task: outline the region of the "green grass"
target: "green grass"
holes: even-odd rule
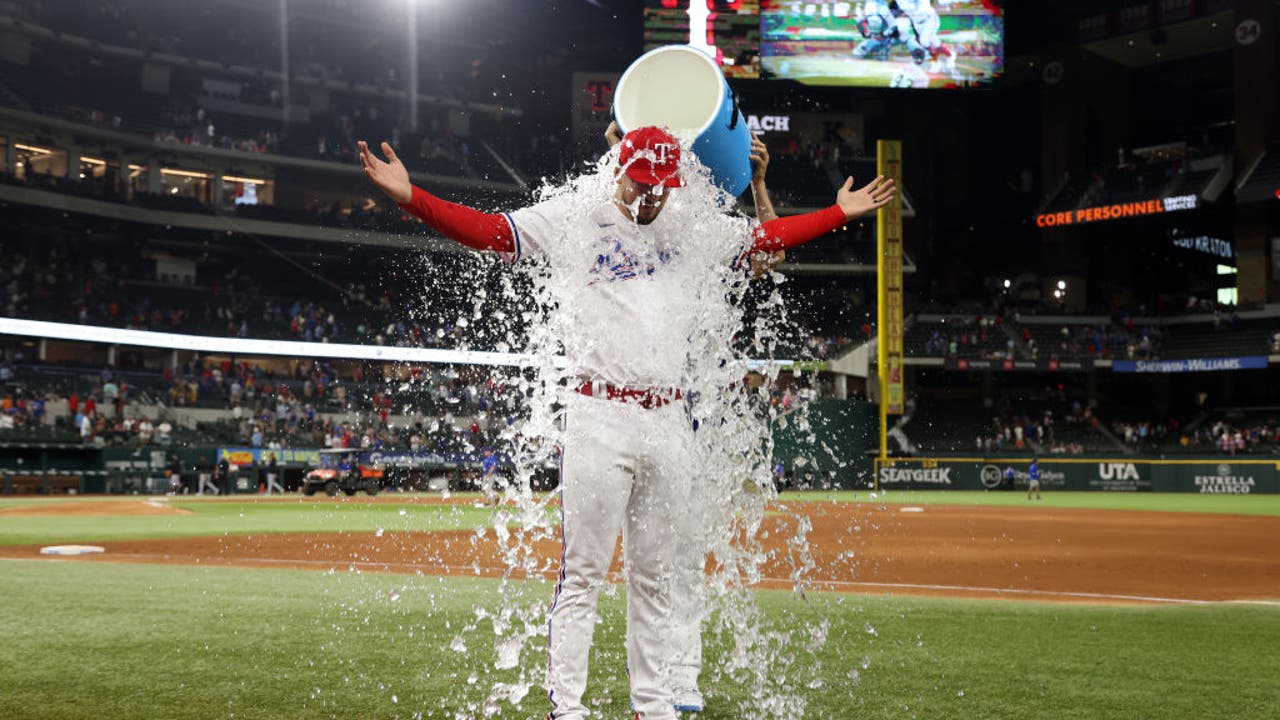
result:
[[[0,716],[9,720],[119,720],[138,718],[344,718],[483,717],[480,705],[494,680],[514,681],[519,670],[493,671],[493,633],[487,621],[477,623],[474,606],[498,606],[497,581],[410,576],[44,561],[0,561],[0,672],[4,677]],[[1114,608],[1013,602],[814,594],[806,604],[790,593],[760,592],[757,601],[774,629],[794,630],[823,618],[830,624],[826,643],[815,655],[794,644],[788,683],[806,700],[808,718],[1275,718],[1280,672],[1280,609],[1237,605]],[[622,592],[605,591],[588,693],[606,717],[626,717],[626,676],[621,648]],[[704,679],[710,705],[702,720],[773,716],[749,702],[747,687],[709,671]],[[532,688],[517,710],[505,704],[500,717],[533,718],[547,710],[541,689],[543,650],[536,623],[521,663]],[[519,608],[544,608],[551,586],[533,582],[521,589]],[[708,635],[709,669],[716,666],[726,647]],[[460,636],[467,652],[449,649]]]
[[[1017,506],[1033,505],[1037,507],[1145,511],[1213,513],[1280,516],[1280,495],[1204,495],[1192,493],[1143,493],[1047,491],[1041,501],[1029,503],[1024,491],[963,491],[941,490],[922,491],[894,490],[878,493],[873,501],[870,490],[829,492],[783,492],[779,502],[846,502],[924,505]]]
[[[379,528],[389,531],[471,529],[493,525],[493,509],[472,504],[443,506],[409,502],[377,504],[296,498],[294,502],[261,502],[250,497],[245,499],[173,499],[169,504],[191,512],[186,515],[82,516],[0,516],[0,545],[96,541],[277,533],[372,532]],[[1080,492],[1049,492],[1034,507],[1221,513],[1247,515],[1280,516],[1280,495],[1220,495]],[[873,501],[868,491],[844,492],[788,492],[780,495],[780,502],[843,502],[927,505],[1028,506],[1025,494],[1015,492],[912,491],[879,492]],[[0,500],[0,508],[97,501],[105,499],[101,498],[26,498]],[[140,502],[144,498],[107,498],[114,502]],[[559,517],[552,511],[550,520],[557,522]]]
[[[432,505],[417,503],[395,503],[339,502],[298,498],[295,502],[259,502],[255,500],[173,500],[169,504],[191,514],[111,516],[0,516],[0,545],[13,545],[58,542],[79,542],[158,538],[276,533],[372,532],[379,528],[389,531],[466,529],[492,525],[494,512],[491,508],[468,505]],[[27,500],[29,504],[74,503],[79,499]],[[117,502],[142,502],[141,497]]]

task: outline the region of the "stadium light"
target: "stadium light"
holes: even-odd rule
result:
[[[160,172],[163,175],[170,175],[188,178],[208,179],[211,177],[208,173],[178,169],[162,168]]]

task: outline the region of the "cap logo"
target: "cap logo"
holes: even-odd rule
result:
[[[669,162],[668,158],[668,154],[677,150],[678,146],[671,143],[656,143],[651,146],[656,156],[656,163],[665,164]]]

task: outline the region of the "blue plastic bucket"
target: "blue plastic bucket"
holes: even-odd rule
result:
[[[751,135],[722,71],[708,55],[688,45],[673,45],[654,49],[635,60],[621,77],[614,94],[614,116],[622,132],[650,125],[668,128],[708,168],[714,183],[735,197],[747,189],[751,179],[750,152]]]

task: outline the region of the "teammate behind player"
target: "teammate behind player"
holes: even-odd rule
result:
[[[589,711],[583,703],[599,588],[603,585],[620,529],[623,533],[627,590],[627,669],[637,718],[674,720],[673,697],[662,675],[671,610],[667,575],[674,559],[672,507],[681,501],[690,429],[681,401],[685,354],[664,349],[689,346],[700,330],[688,307],[699,299],[680,272],[710,272],[698,258],[681,255],[680,237],[697,229],[659,220],[673,190],[682,186],[679,142],[657,127],[642,127],[629,132],[622,140],[612,198],[559,197],[510,213],[490,214],[444,201],[411,184],[407,171],[389,144],[382,143],[385,162],[359,142],[359,158],[367,177],[391,199],[441,233],[472,249],[495,252],[510,263],[535,253],[544,257],[563,297],[548,321],[557,331],[569,369],[561,456],[562,566],[549,620],[547,686],[553,720],[587,718]],[[895,190],[891,181],[881,177],[856,192],[849,177],[831,207],[814,213],[770,221],[744,233],[742,246],[722,248],[724,263],[758,251],[775,251],[802,244],[889,203]]]

